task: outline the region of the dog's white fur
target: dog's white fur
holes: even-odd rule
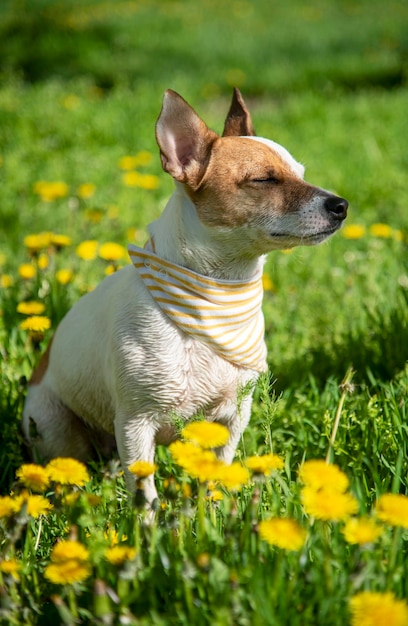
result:
[[[175,437],[174,414],[186,421],[199,412],[208,420],[225,424],[230,429],[230,440],[217,454],[228,463],[232,461],[238,441],[250,418],[252,394],[247,394],[238,402],[239,391],[257,378],[257,373],[232,364],[219,356],[207,345],[181,332],[161,311],[148,292],[132,264],[106,278],[93,292],[82,297],[61,322],[47,351],[30,381],[23,417],[23,429],[36,459],[44,461],[56,456],[71,456],[86,462],[92,455],[94,442],[107,449],[115,438],[129,489],[134,490],[136,481],[126,468],[136,460],[154,461],[155,443],[167,443]],[[240,93],[236,89],[222,138],[212,132],[180,96],[169,90],[165,95],[156,131],[163,167],[176,180],[176,188],[160,218],[149,226],[149,232],[159,256],[209,277],[242,280],[253,277],[264,262],[264,254],[270,250],[320,242],[337,230],[346,216],[347,202],[303,181],[304,168],[282,147],[269,140],[255,137],[250,116]],[[147,501],[152,502],[157,496],[153,477],[148,477],[144,486]]]

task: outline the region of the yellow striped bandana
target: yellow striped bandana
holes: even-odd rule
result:
[[[234,364],[261,372],[266,371],[266,347],[264,343],[264,320],[261,308],[263,296],[262,273],[247,281],[235,281],[215,280],[199,274],[163,259],[150,250],[130,245],[128,249],[130,257],[145,285],[157,304],[179,329],[212,346],[218,354]]]

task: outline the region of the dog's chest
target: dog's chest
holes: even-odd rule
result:
[[[165,419],[165,415],[174,414],[185,419],[202,412],[207,419],[228,419],[230,415],[235,414],[237,409],[237,399],[241,391],[249,382],[257,378],[256,372],[236,366],[218,355],[207,345],[178,331],[172,324],[166,324],[166,331],[154,337],[155,350],[146,345],[143,351],[145,356],[142,360],[129,353],[127,359],[122,359],[122,364],[127,370],[126,374],[132,379],[124,388],[132,390],[133,400]],[[141,345],[134,347],[140,356]]]

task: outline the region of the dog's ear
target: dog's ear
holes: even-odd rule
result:
[[[197,189],[207,166],[212,143],[219,137],[215,132],[211,131],[190,106],[180,95],[171,90],[167,90],[164,96],[162,109],[156,124],[156,139],[160,149],[161,158],[163,169],[175,179]]]
[[[247,108],[241,93],[238,88],[234,88],[234,90],[231,105],[225,121],[223,136],[254,136],[257,135],[253,126],[251,116]]]

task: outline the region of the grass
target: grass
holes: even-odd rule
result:
[[[404,610],[385,594],[407,601],[407,520],[401,503],[397,522],[381,519],[378,503],[384,494],[407,495],[407,288],[407,154],[403,139],[407,133],[407,8],[401,2],[316,2],[307,6],[298,0],[286,4],[271,2],[94,2],[4,1],[0,8],[0,178],[2,190],[0,213],[0,457],[2,461],[1,494],[21,503],[17,510],[7,511],[8,501],[0,500],[0,623],[11,624],[129,624],[333,625],[356,624],[350,601],[363,591],[378,592],[389,626],[408,624]],[[143,524],[144,508],[129,506],[117,462],[95,464],[84,486],[49,483],[42,494],[55,508],[36,517],[29,499],[17,500],[24,488],[15,473],[27,460],[19,427],[26,382],[57,323],[75,301],[116,267],[98,256],[89,262],[78,257],[75,248],[85,240],[144,243],[147,224],[159,215],[172,189],[172,181],[162,173],[153,134],[162,94],[168,86],[180,91],[215,130],[221,131],[233,84],[239,84],[252,112],[257,133],[283,143],[305,166],[308,181],[338,192],[351,202],[347,228],[322,246],[269,255],[266,267],[267,284],[264,305],[270,374],[256,388],[252,419],[237,452],[237,462],[244,464],[250,455],[275,453],[284,461],[283,469],[258,477],[236,490],[199,481],[178,466],[168,449],[159,447],[156,462],[160,507],[153,526]],[[310,513],[304,503],[299,468],[305,460],[327,458],[347,475],[361,515],[376,520],[382,535],[367,544],[352,544],[344,534],[348,519],[326,520]],[[45,576],[57,540],[81,542],[88,552],[82,564],[89,575],[71,584],[57,584]],[[259,534],[261,520],[291,517],[308,533],[306,543],[296,551],[272,546]],[[20,301],[41,301],[53,328],[35,341],[19,326],[26,316],[16,311]],[[27,235],[44,232],[68,235],[72,243],[59,249],[49,243],[34,256],[23,242]],[[144,176],[134,187],[125,183],[122,157],[143,153],[152,155],[137,171]],[[40,181],[62,181],[68,187],[60,197],[45,202],[35,185]],[[115,564],[106,555],[114,543],[136,550]],[[36,267],[36,277],[23,279],[18,271],[25,262]],[[365,607],[367,625],[380,623],[379,610]],[[62,285],[57,270],[72,270],[72,279]],[[352,385],[340,386],[352,369]],[[220,489],[222,500],[206,499]],[[88,197],[80,186],[94,184]],[[341,417],[331,445],[336,414]]]

